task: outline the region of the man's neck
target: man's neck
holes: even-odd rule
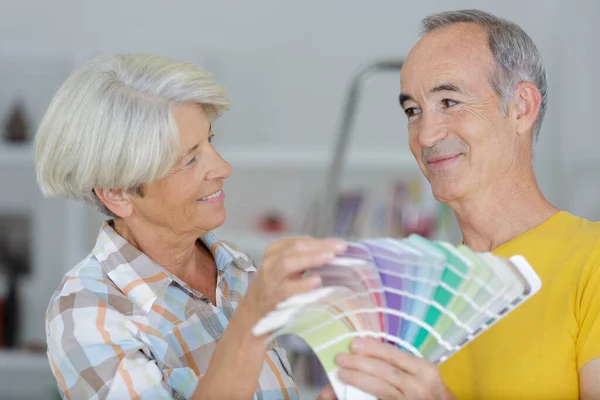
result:
[[[476,198],[462,200],[449,205],[454,209],[463,238],[463,243],[476,251],[490,251],[543,223],[559,210],[545,199],[540,190],[532,170],[517,177],[506,177],[501,181],[495,183],[493,187],[483,193],[478,193]]]

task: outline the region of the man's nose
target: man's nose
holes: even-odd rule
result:
[[[448,134],[448,129],[444,121],[442,116],[437,115],[434,113],[425,113],[424,111],[420,124],[418,137],[420,145],[425,148],[432,147],[437,142],[444,139]]]

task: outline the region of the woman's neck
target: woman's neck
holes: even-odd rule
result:
[[[120,218],[114,218],[114,230],[131,244],[145,254],[156,263],[179,278],[193,288],[212,298],[214,293],[207,293],[216,283],[216,265],[211,253],[202,242],[198,240],[198,234],[193,233],[177,234],[165,228],[153,226],[149,227],[142,224],[124,220]]]

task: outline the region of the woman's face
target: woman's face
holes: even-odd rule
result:
[[[178,159],[171,172],[165,177],[143,187],[143,197],[132,197],[133,213],[148,222],[179,234],[193,233],[198,236],[222,225],[226,217],[224,202],[223,181],[231,174],[231,167],[217,152],[211,143],[212,137],[211,124],[201,106],[194,104],[185,104],[175,108],[173,112],[178,127],[180,138],[180,151]]]

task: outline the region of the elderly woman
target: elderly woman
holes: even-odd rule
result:
[[[71,399],[178,398],[209,399],[291,399],[299,397],[283,350],[250,332],[254,324],[280,301],[292,295],[307,291],[320,285],[318,277],[304,278],[302,272],[327,262],[345,249],[345,242],[333,239],[290,238],[271,243],[258,270],[246,254],[210,233],[225,221],[223,181],[231,174],[231,166],[221,158],[213,146],[211,124],[229,105],[223,89],[195,66],[148,55],[108,55],[93,60],[66,80],[50,104],[36,138],[36,162],[39,185],[44,193],[79,200],[108,215],[91,253],[66,275],[49,303],[46,321],[48,356],[63,397]]]

